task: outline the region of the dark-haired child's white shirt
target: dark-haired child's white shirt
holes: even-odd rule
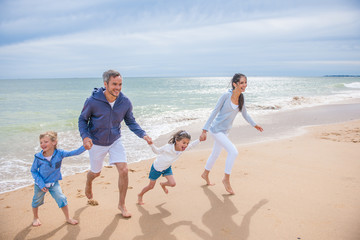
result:
[[[153,164],[154,168],[158,171],[161,172],[165,170],[171,166],[180,156],[182,153],[191,149],[201,142],[197,139],[189,144],[187,148],[183,151],[176,151],[175,148],[175,144],[167,144],[159,148],[158,148],[153,144],[150,145],[153,152],[158,155]]]

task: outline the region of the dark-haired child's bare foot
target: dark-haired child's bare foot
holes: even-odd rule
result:
[[[225,187],[226,191],[232,195],[233,195],[235,194],[233,190],[232,189],[231,184],[230,186],[230,182],[231,181],[224,179],[222,181]]]
[[[165,183],[160,183],[161,186],[163,190],[166,194],[168,194],[168,190],[164,184]]]
[[[74,219],[70,218],[66,220],[67,222],[68,223],[72,225],[74,225],[78,224],[78,221]]]
[[[118,207],[121,212],[123,217],[126,218],[130,218],[132,216],[130,212],[128,212],[125,206],[123,206],[119,205]]]
[[[216,184],[210,182],[209,177],[209,171],[205,170],[201,176],[206,182],[206,183],[208,186],[212,186]]]
[[[41,223],[39,219],[37,218],[33,220],[32,226],[36,227],[41,226]]]
[[[139,193],[138,196],[138,205],[144,205],[143,199],[143,195],[142,197]]]

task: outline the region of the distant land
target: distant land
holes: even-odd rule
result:
[[[324,75],[324,77],[360,77],[360,75]]]

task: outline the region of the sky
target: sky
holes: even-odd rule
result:
[[[344,74],[360,75],[360,1],[354,0],[200,0],[66,0],[59,1],[43,0],[0,0],[0,79],[39,78],[101,77],[102,73],[109,69],[118,70],[123,76],[136,77],[195,76],[231,76],[237,72],[253,76],[316,76]]]

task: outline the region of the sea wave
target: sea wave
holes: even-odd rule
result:
[[[360,89],[360,82],[354,82],[345,84],[343,85],[348,88],[353,88]]]

